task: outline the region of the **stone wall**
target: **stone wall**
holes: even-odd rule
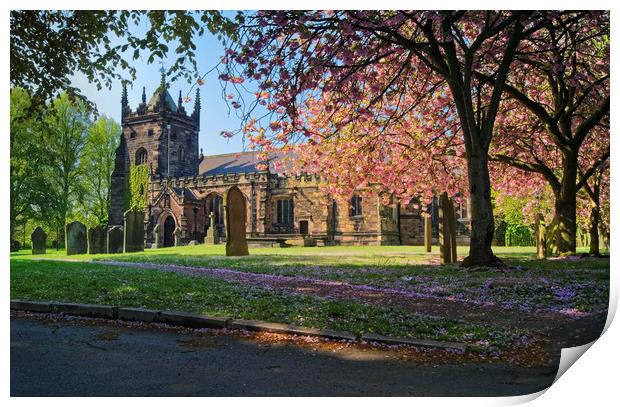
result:
[[[149,185],[150,208],[147,241],[153,243],[154,235],[152,231],[155,224],[159,224],[163,231],[163,220],[172,213],[181,231],[181,240],[184,245],[194,239],[200,241],[204,239],[208,217],[208,202],[215,193],[222,198],[231,187],[238,187],[246,199],[246,233],[248,237],[259,237],[282,236],[302,245],[301,222],[307,222],[308,238],[317,239],[320,244],[353,245],[423,245],[424,239],[423,221],[419,210],[412,205],[399,206],[394,203],[385,206],[377,195],[362,193],[362,216],[349,216],[349,201],[336,201],[335,211],[332,199],[319,188],[319,178],[314,176],[296,176],[285,178],[263,172],[208,176],[192,176],[169,178],[153,176]],[[278,225],[277,220],[277,203],[278,199],[293,199],[294,220],[292,225]],[[465,235],[458,235],[459,244],[467,244],[469,238]],[[178,193],[183,190],[191,193]]]
[[[149,185],[149,195],[151,203],[150,223],[160,223],[160,227],[168,212],[173,214],[181,230],[181,241],[185,244],[194,239],[202,241],[205,235],[205,228],[208,218],[208,197],[213,194],[223,197],[230,188],[235,187],[239,188],[246,200],[246,233],[251,236],[253,234],[262,234],[266,228],[260,222],[263,203],[267,189],[268,178],[266,173],[249,173],[245,174],[231,174],[227,175],[166,178],[153,177]],[[152,242],[154,238],[151,225],[149,224],[147,241]],[[174,190],[183,190],[188,189],[192,194],[178,194]]]
[[[414,207],[414,203],[400,206],[400,222],[401,244],[406,245],[424,245],[424,224],[420,209]]]
[[[123,120],[123,133],[127,141],[127,154],[131,166],[136,164],[136,152],[142,147],[147,151],[147,162],[153,173],[163,176],[168,176],[168,158],[170,159],[169,174],[171,178],[186,175],[194,175],[198,173],[199,160],[198,145],[198,131],[193,125],[191,119],[171,113],[161,114],[154,113],[142,115],[131,115]],[[169,138],[168,136],[167,123],[171,126]],[[168,144],[170,140],[170,156],[168,157]]]

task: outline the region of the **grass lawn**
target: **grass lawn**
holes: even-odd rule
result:
[[[490,327],[454,321],[449,318],[441,319],[415,315],[398,309],[361,304],[353,301],[319,299],[308,295],[290,295],[261,288],[204,277],[191,277],[151,270],[78,262],[35,261],[27,256],[12,256],[11,261],[11,299],[47,300],[127,306],[166,310],[176,310],[203,313],[211,315],[289,323],[311,327],[344,330],[359,334],[366,333],[467,342],[476,350],[482,345],[490,345],[485,351],[492,352],[505,349],[512,343],[521,339],[525,332],[497,327]]]
[[[203,276],[198,277],[132,267],[93,263],[89,260],[111,260],[141,263],[171,264],[230,269],[252,273],[307,277],[406,290],[438,298],[447,297],[466,300],[480,300],[512,308],[568,313],[600,311],[607,308],[609,293],[609,259],[564,259],[536,260],[533,248],[495,248],[495,252],[511,266],[501,270],[473,269],[438,265],[437,247],[430,256],[420,247],[395,246],[298,248],[253,248],[249,257],[224,257],[224,246],[200,246],[152,249],[140,253],[107,255],[83,255],[67,256],[65,252],[49,250],[48,254],[33,256],[26,250],[11,254],[11,299],[66,301],[205,313],[211,315],[289,323],[311,327],[350,331],[357,334],[367,333],[466,342],[474,349],[486,348],[485,352],[501,351],[522,340],[527,331],[457,321],[449,315],[439,318],[417,315],[390,305],[373,305],[350,299],[325,299],[306,294],[297,294]],[[459,256],[467,255],[467,247],[458,247]],[[72,262],[58,262],[54,260],[71,258]]]
[[[151,249],[139,253],[107,255],[86,255],[66,256],[66,252],[50,250],[46,256],[34,256],[53,259],[69,258],[73,260],[86,261],[93,259],[223,268],[255,273],[305,277],[408,290],[439,297],[450,297],[466,300],[483,300],[506,306],[524,309],[570,312],[593,312],[606,309],[609,295],[609,259],[590,258],[575,260],[567,259],[537,260],[534,247],[495,247],[493,251],[511,267],[500,271],[484,269],[465,270],[457,266],[439,266],[438,261],[438,248],[434,246],[432,254],[425,253],[423,247],[412,246],[324,247],[250,248],[251,255],[243,257],[225,257],[224,245],[210,246],[199,245],[169,248]],[[11,255],[11,259],[32,259],[28,250]],[[458,248],[459,257],[466,255],[469,248],[462,246]]]

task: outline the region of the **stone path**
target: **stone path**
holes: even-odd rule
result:
[[[577,318],[559,313],[525,311],[482,302],[468,301],[436,297],[407,290],[375,287],[344,282],[298,277],[261,274],[224,269],[145,263],[110,261],[92,261],[92,263],[134,268],[151,269],[167,272],[173,272],[195,277],[200,276],[216,278],[226,281],[258,286],[291,294],[305,294],[327,299],[335,299],[352,300],[368,304],[405,309],[417,314],[440,318],[448,318],[474,323],[511,328],[521,328],[546,333],[577,320]]]

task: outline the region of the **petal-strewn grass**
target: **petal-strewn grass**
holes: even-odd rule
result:
[[[289,295],[252,286],[230,283],[207,277],[192,277],[150,270],[76,262],[37,261],[16,257],[11,260],[11,299],[48,300],[150,308],[164,310],[176,310],[247,319],[254,319],[295,324],[304,326],[348,331],[358,334],[366,333],[467,342],[472,344],[489,342],[491,348],[503,349],[524,334],[520,331],[464,323],[447,318],[441,319],[416,315],[403,310],[362,304],[351,301],[319,299],[308,295]]]
[[[150,250],[140,253],[108,255],[82,255],[69,257],[76,260],[108,260],[221,268],[263,274],[304,277],[411,291],[440,298],[449,297],[467,301],[482,301],[512,308],[561,312],[565,313],[601,311],[607,308],[609,293],[609,259],[601,258],[537,260],[534,247],[497,247],[493,250],[511,266],[502,270],[476,269],[465,270],[457,266],[439,266],[436,246],[431,254],[425,253],[422,247],[409,246],[252,248],[250,256],[233,258],[224,256],[224,245],[210,246],[200,245]],[[45,258],[67,258],[64,252],[49,251]],[[31,258],[27,252],[23,251],[11,258]],[[459,257],[467,254],[468,247],[458,247]]]

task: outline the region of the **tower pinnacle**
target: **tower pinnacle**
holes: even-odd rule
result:
[[[200,111],[201,107],[200,94],[200,90],[198,87],[196,90],[196,95],[195,99],[194,110],[192,114],[192,117],[196,123],[199,128],[200,120]]]
[[[122,87],[122,94],[121,103],[122,107],[124,107],[128,106],[128,102],[127,87],[126,82],[123,82]]]

